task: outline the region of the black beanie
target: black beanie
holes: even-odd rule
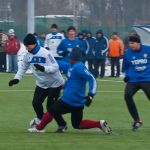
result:
[[[131,42],[141,43],[141,41],[139,36],[130,36],[128,41]]]
[[[37,43],[35,36],[32,34],[27,34],[26,37],[25,37],[23,42],[25,46],[26,44],[26,46],[29,45],[33,45]]]
[[[74,60],[78,60],[82,59],[82,49],[78,47],[74,47],[76,48],[73,48],[71,53],[70,54],[70,58]]]

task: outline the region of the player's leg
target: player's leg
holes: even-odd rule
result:
[[[62,115],[68,113],[72,112],[71,111],[71,106],[63,101],[61,100],[60,100],[54,104],[50,109],[49,111],[53,116],[58,125],[57,133],[58,132],[64,132],[67,128],[67,124]]]
[[[117,72],[116,73],[116,77],[119,77],[120,75],[120,58],[118,56],[116,59],[116,66]]]
[[[115,68],[115,58],[111,57],[110,59],[111,67],[111,77],[114,77],[115,70],[114,66]]]
[[[101,60],[101,72],[100,76],[102,79],[105,75],[105,59],[103,60]]]
[[[39,118],[41,120],[44,113],[43,107],[42,104],[43,103],[45,98],[46,98],[47,94],[47,90],[41,88],[37,86],[36,86],[33,99],[32,104],[33,107],[35,112],[36,112],[37,118]]]
[[[149,100],[150,100],[150,82],[143,82],[141,83],[140,84],[142,89],[146,95]]]
[[[102,120],[98,121],[94,120],[82,120],[83,116],[83,111],[84,107],[77,107],[75,108],[76,107],[72,108],[71,114],[71,118],[72,126],[76,129],[85,129],[98,128],[102,130],[102,131],[106,133],[110,133],[111,132],[111,128],[108,126],[106,121]]]
[[[137,83],[127,83],[127,84],[125,88],[125,92],[124,96],[126,104],[130,114],[132,117],[134,121],[133,125],[133,129],[137,129],[139,125],[140,122],[141,124],[140,119],[137,108],[136,109],[136,105],[133,99],[133,97],[135,94],[140,88],[139,84]]]
[[[60,94],[62,87],[63,86],[60,86],[56,88],[49,88],[48,91],[47,104],[46,103],[47,112],[49,108],[53,105],[55,101],[57,101],[60,95]]]
[[[53,105],[52,105],[50,109],[49,107],[49,111],[44,114],[40,123],[40,125],[39,123],[36,127],[28,129],[29,132],[38,132],[45,131],[43,130],[46,125],[53,120],[54,117],[56,121],[59,126],[57,132],[64,132],[67,128],[67,124],[64,119],[63,120],[62,114],[68,113],[70,110],[68,109],[70,109],[68,105],[69,104],[64,103],[64,102],[60,100],[58,101]]]

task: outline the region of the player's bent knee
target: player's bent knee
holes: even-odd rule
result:
[[[72,123],[73,128],[76,129],[80,129],[80,128],[79,124],[75,123]]]

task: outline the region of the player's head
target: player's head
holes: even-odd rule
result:
[[[27,37],[25,37],[23,42],[26,47],[26,49],[30,52],[36,47],[37,43],[35,36],[32,34],[30,33],[25,36]]]
[[[118,33],[117,32],[113,32],[112,35],[112,39],[114,39],[118,38]]]
[[[140,49],[141,43],[141,42],[140,38],[138,34],[130,36],[129,35],[129,39],[128,42],[129,46],[132,50],[136,50],[135,51]]]
[[[52,24],[51,27],[51,31],[52,33],[56,33],[58,30],[58,26],[56,24]]]
[[[77,32],[75,27],[71,26],[67,29],[67,32],[69,39],[75,39],[76,35],[76,31]]]
[[[74,63],[78,61],[82,60],[82,49],[78,47],[74,47],[76,48],[73,48],[71,53],[70,54],[71,63]]]

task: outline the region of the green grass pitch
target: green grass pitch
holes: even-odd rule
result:
[[[13,87],[8,87],[8,81],[13,78],[14,74],[9,74],[1,73],[0,76],[0,150],[133,150],[131,149],[140,150],[150,150],[150,104],[143,92],[138,92],[135,97],[136,103],[138,107],[143,123],[143,125],[138,131],[134,132],[131,129],[131,125],[132,119],[130,117],[123,99],[123,92],[125,84],[119,79],[105,78],[101,80],[98,80],[98,87],[97,94],[95,98],[91,107],[85,108],[84,115],[84,119],[93,119],[97,120],[102,119],[106,119],[111,126],[113,131],[113,135],[104,135],[100,130],[96,129],[84,130],[80,131],[72,128],[70,121],[70,115],[64,115],[69,127],[66,133],[60,134],[55,132],[57,127],[55,121],[54,121],[46,127],[46,133],[36,134],[38,133],[28,133],[27,130],[29,126],[29,121],[36,116],[35,115],[31,105],[35,84],[34,78],[30,75],[26,75],[20,83],[20,84]],[[112,80],[114,81],[107,81]]]

